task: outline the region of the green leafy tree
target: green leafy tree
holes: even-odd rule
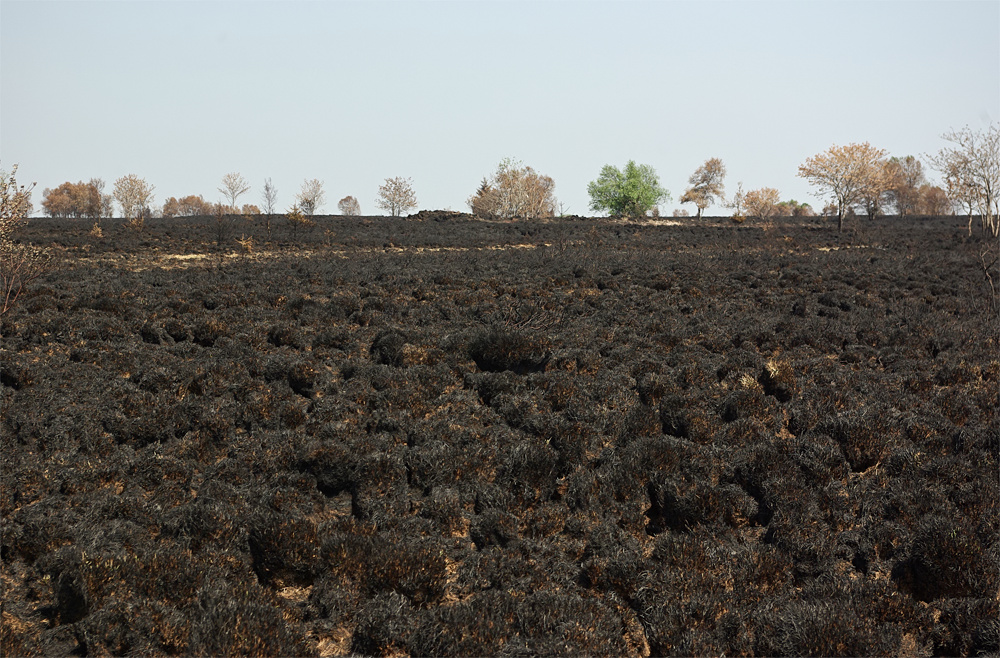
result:
[[[589,183],[588,190],[591,200],[590,209],[594,211],[605,212],[614,217],[643,217],[661,202],[669,201],[671,197],[668,191],[660,186],[656,171],[650,165],[638,165],[633,161],[629,161],[623,171],[611,165],[604,166],[598,179]]]

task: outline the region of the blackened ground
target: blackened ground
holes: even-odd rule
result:
[[[98,239],[85,222],[33,220],[24,238],[54,251],[59,267],[29,290],[0,326],[0,430],[3,606],[2,655],[553,655],[974,655],[999,649],[998,312],[981,255],[997,242],[966,233],[961,217],[860,223],[842,236],[823,220],[777,221],[766,228],[689,219],[683,225],[634,225],[598,220],[492,223],[449,212],[427,212],[408,219],[325,217],[295,234],[275,217],[269,242],[263,220],[217,227],[211,219],[151,220],[141,234],[109,221]]]

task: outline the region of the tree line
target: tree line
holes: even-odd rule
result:
[[[894,157],[866,142],[834,146],[809,158],[798,168],[798,176],[810,182],[828,201],[819,213],[837,217],[838,229],[843,230],[845,217],[855,214],[872,218],[882,215],[941,215],[960,208],[970,217],[981,216],[984,229],[998,234],[998,189],[1000,185],[1000,127],[993,125],[979,133],[968,128],[941,135],[950,144],[925,160],[943,175],[945,188],[929,183],[921,160],[914,156]],[[125,220],[140,227],[143,218],[155,213],[167,217],[218,215],[266,216],[300,212],[309,218],[325,204],[324,184],[319,179],[305,180],[288,213],[277,212],[277,192],[269,178],[265,182],[259,204],[238,202],[252,187],[237,171],[224,176],[218,190],[224,200],[210,203],[200,195],[170,197],[157,209],[152,206],[154,187],[132,173],[115,181],[113,191],[106,195],[102,179],[63,184],[43,192],[42,208],[48,216],[98,219],[111,216],[116,202]],[[474,215],[489,219],[542,218],[562,215],[553,179],[516,160],[507,157],[466,201]],[[778,215],[805,216],[817,214],[809,204],[782,198],[774,187],[744,190],[741,182],[730,197],[725,196],[726,166],[720,158],[710,158],[695,170],[678,202],[695,206],[698,219],[715,203],[732,211],[733,220],[740,222],[748,218],[766,219]],[[590,210],[621,218],[659,216],[659,205],[672,199],[651,166],[630,161],[622,169],[605,164],[597,179],[588,184]],[[411,179],[398,177],[385,180],[376,193],[375,207],[397,217],[418,207]],[[345,196],[336,205],[343,215],[360,215],[362,207],[355,196]],[[674,216],[688,216],[687,210],[678,210]]]

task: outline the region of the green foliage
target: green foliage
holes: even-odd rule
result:
[[[638,165],[630,159],[623,171],[611,165],[604,166],[598,179],[588,184],[588,193],[591,198],[590,210],[605,211],[615,217],[643,217],[661,201],[669,201],[671,197],[667,190],[660,187],[658,177],[654,169],[648,165]]]

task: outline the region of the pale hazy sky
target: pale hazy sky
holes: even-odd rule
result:
[[[796,172],[803,160],[836,144],[867,141],[896,155],[924,155],[944,146],[940,133],[967,125],[976,130],[1000,120],[1000,1],[728,2],[635,1],[453,2],[156,1],[72,2],[0,0],[0,168],[18,164],[20,182],[37,181],[36,209],[44,188],[100,176],[108,183],[133,172],[155,185],[157,206],[168,197],[198,194],[216,202],[223,174],[239,170],[254,187],[239,201],[257,203],[265,176],[274,179],[282,209],[290,206],[304,179],[319,178],[325,184],[327,214],[344,195],[357,196],[364,214],[375,214],[376,189],[386,177],[412,177],[420,208],[467,210],[466,200],[503,157],[511,156],[554,178],[565,212],[590,215],[586,187],[605,164],[623,165],[630,159],[653,166],[675,199],[662,207],[667,215],[675,208],[691,173],[709,157],[720,157],[728,167],[727,189],[776,186],[783,197],[824,205]]]

